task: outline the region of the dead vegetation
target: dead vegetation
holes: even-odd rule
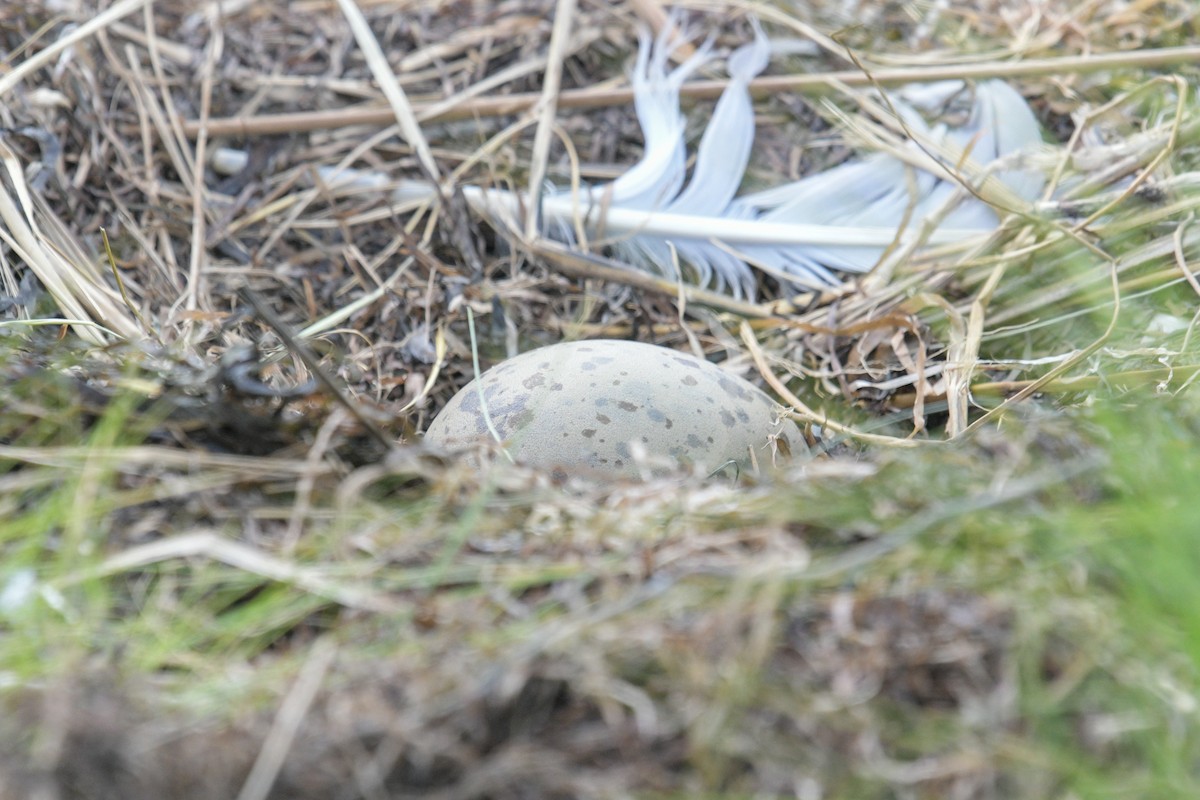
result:
[[[747,182],[762,185],[819,170],[860,147],[893,148],[901,133],[871,111],[870,83],[899,81],[909,70],[1010,78],[1032,102],[1051,141],[1039,158],[1061,191],[1009,214],[995,236],[967,248],[893,252],[879,269],[835,291],[798,293],[765,277],[753,303],[679,286],[480,221],[453,188],[608,179],[636,160],[642,141],[623,80],[639,24],[656,24],[656,2],[358,2],[391,77],[382,78],[344,2],[196,3],[127,0],[106,5],[47,2],[0,7],[0,272],[3,387],[0,398],[0,665],[0,798],[805,796],[809,797],[1057,797],[1075,765],[1039,753],[1035,731],[1066,719],[1070,746],[1117,765],[1137,758],[1126,735],[1173,712],[1122,721],[1090,689],[1114,653],[1096,650],[1111,622],[1076,552],[1034,570],[1043,507],[1097,504],[1122,490],[1105,479],[1105,437],[1091,419],[1073,425],[1049,410],[1104,392],[1180,393],[1195,377],[1196,144],[1200,123],[1188,90],[1197,24],[1191,3],[1047,3],[856,4],[685,3],[692,21],[727,47],[744,42],[752,10],[775,34],[807,38],[812,48],[774,64],[758,90],[759,143]],[[560,485],[520,468],[484,474],[411,445],[444,402],[470,378],[473,346],[486,364],[541,343],[594,336],[629,337],[702,353],[772,388],[821,446],[817,460],[739,484]],[[438,203],[390,203],[392,181],[445,178]],[[698,136],[721,75],[714,71],[689,96],[690,131]],[[330,166],[378,173],[386,186],[337,186],[319,171]],[[535,106],[549,74],[561,72],[562,101],[552,117]],[[1129,678],[1137,686],[1190,685],[1187,667]],[[211,163],[221,147],[248,155],[232,174]],[[572,14],[568,37],[551,44],[554,15]]]

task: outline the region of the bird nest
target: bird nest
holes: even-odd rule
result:
[[[1200,371],[1194,342],[1198,115],[1188,89],[1194,9],[1182,0],[1135,13],[1119,2],[889,4],[805,4],[682,3],[689,26],[723,53],[752,40],[754,22],[795,46],[750,84],[757,134],[743,182],[748,191],[808,177],[873,152],[901,158],[914,141],[883,91],[918,80],[1001,79],[1027,99],[1045,140],[1023,165],[1046,176],[1041,195],[1005,199],[964,178],[962,195],[994,210],[995,230],[961,243],[896,240],[873,269],[816,286],[761,272],[742,297],[634,263],[624,250],[553,240],[526,203],[500,221],[470,204],[468,186],[518,193],[614,181],[645,154],[627,77],[637,60],[637,31],[670,24],[660,4],[549,2],[44,2],[0,7],[0,365],[0,518],[0,637],[14,641],[0,674],[0,796],[63,796],[95,786],[97,796],[381,797],[421,791],[444,797],[688,795],[710,792],[862,797],[864,785],[926,796],[1036,796],[1053,783],[1041,761],[1010,757],[1032,711],[1015,699],[1017,674],[1051,682],[1104,659],[1104,610],[1055,595],[1025,563],[1034,516],[1010,524],[1002,507],[1095,500],[1101,436],[1066,424],[1057,413],[1109,392],[1177,393]],[[778,475],[744,481],[561,486],[531,469],[487,474],[414,445],[436,412],[482,367],[543,343],[591,337],[628,338],[691,351],[763,385],[804,426],[816,457]],[[720,61],[705,64],[680,88],[688,143],[698,141],[728,80]],[[416,202],[397,195],[416,179],[439,185]],[[964,556],[914,552],[923,535]],[[957,710],[954,742],[929,721]],[[1033,629],[1042,662],[1021,662]],[[947,176],[968,175],[969,142]],[[1079,730],[1096,720],[1079,704]]]

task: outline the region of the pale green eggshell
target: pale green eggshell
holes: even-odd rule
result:
[[[635,476],[640,472],[634,460],[635,441],[650,455],[713,470],[733,460],[749,467],[752,450],[759,467],[777,460],[776,452],[800,452],[804,447],[798,428],[790,421],[779,419],[779,406],[757,387],[709,362],[666,348],[621,340],[592,340],[557,344],[527,352],[495,366],[457,393],[430,425],[425,440],[450,451],[464,449],[492,440],[481,407],[479,384],[493,425],[516,461],[564,476],[575,472]]]

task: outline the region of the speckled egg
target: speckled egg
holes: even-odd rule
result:
[[[734,461],[745,467],[776,464],[781,456],[803,448],[803,441],[795,424],[779,417],[780,407],[757,387],[707,361],[666,348],[631,341],[597,340],[562,343],[534,350],[498,364],[456,394],[429,427],[425,440],[452,452],[493,440],[483,410],[484,403],[496,432],[516,462],[549,470],[558,478],[578,473],[636,476],[642,473],[634,452],[644,452],[659,473],[672,462],[712,470]]]

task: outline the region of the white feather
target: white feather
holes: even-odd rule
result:
[[[632,80],[635,108],[645,140],[644,157],[613,182],[576,191],[551,188],[543,194],[540,212],[545,234],[574,244],[577,230],[616,247],[631,264],[678,279],[672,248],[693,269],[695,281],[740,296],[753,297],[756,283],[751,263],[799,285],[823,287],[839,284],[838,272],[869,272],[889,246],[915,237],[932,215],[942,214],[940,225],[924,240],[930,244],[952,242],[993,231],[999,220],[987,204],[970,197],[946,213],[947,204],[958,202],[963,194],[959,183],[913,167],[890,155],[874,153],[785,185],[737,197],[752,150],[755,127],[749,84],[766,66],[773,49],[755,21],[755,40],[728,56],[730,80],[700,141],[690,180],[686,168],[685,121],[678,102],[683,82],[712,57],[709,41],[675,69],[668,69],[667,58],[679,42],[671,24],[653,41],[642,32]],[[1041,139],[1036,119],[1020,95],[1000,80],[977,84],[969,120],[960,128],[930,127],[915,107],[938,107],[963,86],[959,81],[906,87],[888,98],[910,130],[932,143],[948,142],[950,152],[968,151],[973,162],[986,169],[991,162],[1034,147]],[[523,194],[465,185],[462,193],[474,209],[516,230],[527,207]],[[1042,185],[1041,174],[1010,168],[994,172],[1018,196],[1032,200]],[[322,168],[322,179],[337,188],[367,188],[385,179],[372,173]],[[392,192],[396,203],[423,201],[433,197],[433,187],[416,181],[401,181]],[[213,163],[231,171],[244,162],[244,154],[219,149]]]
[[[913,170],[894,157],[878,153],[843,164],[794,183],[739,198],[739,214],[761,223],[822,225],[861,229],[882,228],[893,234],[884,241],[850,236],[838,243],[814,238],[805,246],[751,247],[744,253],[764,266],[794,276],[803,284],[806,278],[831,281],[830,269],[865,273],[878,262],[886,245],[901,235],[900,227],[907,220],[908,230],[915,233],[927,219],[961,194],[957,181],[939,179],[928,172]],[[985,164],[1041,141],[1035,119],[1022,98],[1003,82],[991,81],[978,85],[970,120],[958,129],[929,129],[921,118],[898,97],[892,100],[911,130],[929,140],[946,139],[961,150],[969,147],[973,160]],[[970,198],[947,213],[930,243],[954,241],[994,229],[999,219],[986,203]],[[1031,199],[1042,185],[1038,174],[1002,170],[996,175],[1024,198]],[[958,82],[931,87],[941,99],[962,87]]]
[[[708,56],[707,44],[686,62],[668,73],[665,60],[674,42],[665,34],[652,44],[643,34],[633,80],[635,105],[647,143],[642,160],[611,184],[588,189],[578,197],[565,190],[547,192],[540,212],[562,239],[581,222],[591,236],[601,231],[633,263],[672,278],[677,278],[669,243],[694,270],[696,280],[740,296],[753,296],[755,283],[749,263],[783,275],[800,285],[830,286],[839,283],[835,271],[866,272],[876,264],[888,246],[916,235],[926,219],[960,196],[960,186],[883,154],[872,154],[784,186],[736,198],[753,147],[754,119],[748,84],[767,65],[771,46],[755,23],[755,41],[735,51],[728,60],[731,79],[700,142],[690,181],[686,181],[684,125],[678,106],[679,86]],[[911,88],[890,98],[910,129],[933,141],[945,139],[983,165],[1040,142],[1037,122],[1021,96],[1002,82],[980,83],[968,123],[959,129],[930,128],[907,101],[922,105],[939,104],[963,86],[959,81]],[[955,241],[992,231],[999,220],[986,204],[972,197],[947,213],[928,243]],[[1031,199],[1042,184],[1037,173],[1010,171],[996,174],[1021,196]],[[474,200],[485,208],[516,213],[517,199],[488,191]]]

